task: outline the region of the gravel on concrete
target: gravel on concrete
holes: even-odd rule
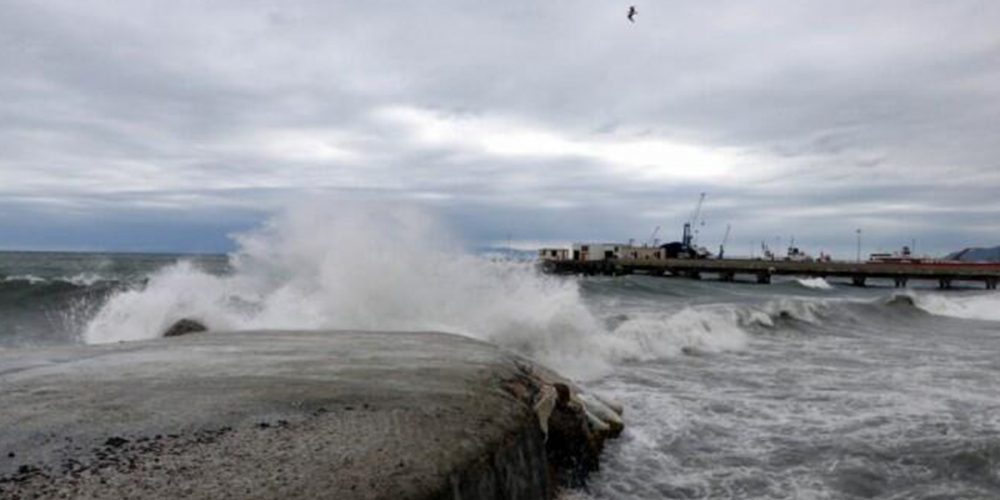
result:
[[[554,489],[545,460],[545,440],[534,410],[532,389],[510,390],[535,370],[529,361],[487,343],[453,335],[427,332],[258,331],[197,334],[174,338],[109,345],[0,351],[0,498],[147,499],[301,499],[550,498]]]

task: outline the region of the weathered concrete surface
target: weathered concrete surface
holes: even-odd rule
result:
[[[282,332],[209,333],[147,342],[59,349],[0,351],[0,498],[186,498],[295,499],[542,498],[552,494],[553,484],[545,459],[544,437],[532,405],[538,390],[525,383],[535,369],[528,362],[491,345],[462,337],[433,333]]]

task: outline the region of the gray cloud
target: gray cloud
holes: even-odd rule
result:
[[[600,239],[645,238],[656,224],[675,233],[701,191],[709,192],[705,238],[719,237],[728,222],[743,245],[793,234],[810,248],[852,254],[854,227],[864,227],[872,248],[890,248],[916,237],[935,253],[995,239],[1000,159],[1000,6],[990,1],[799,2],[790,0],[691,2],[658,0],[639,5],[638,24],[624,23],[626,4],[594,0],[545,2],[231,1],[91,2],[13,1],[0,5],[0,188],[2,246],[122,246],[115,238],[58,237],[81,220],[100,221],[102,234],[125,234],[138,213],[168,232],[194,224],[218,248],[225,228],[239,227],[305,192],[323,192],[340,197],[409,200],[439,209],[475,241]],[[173,249],[194,248],[189,240],[150,239]],[[30,228],[14,223],[29,215],[39,221]],[[214,224],[195,224],[211,213]]]

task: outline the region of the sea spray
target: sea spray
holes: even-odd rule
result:
[[[574,378],[588,379],[605,374],[620,360],[677,356],[690,351],[715,352],[745,348],[747,340],[745,311],[702,308],[637,316],[612,329],[593,312],[583,297],[578,279],[541,274],[532,263],[472,254],[429,212],[404,205],[333,205],[302,204],[292,207],[254,231],[233,237],[239,249],[230,256],[231,273],[219,275],[184,261],[152,273],[145,285],[121,291],[108,300],[85,329],[84,338],[89,344],[157,338],[180,318],[194,319],[217,331],[255,329],[331,329],[397,331],[433,330],[457,333],[493,342],[536,359]]]
[[[809,289],[820,290],[832,290],[833,286],[823,278],[816,277],[818,278],[808,278],[798,279],[797,282],[802,286]]]
[[[536,358],[574,377],[587,378],[607,372],[609,365],[604,353],[616,340],[601,335],[599,324],[586,308],[575,280],[540,275],[530,263],[481,258],[464,252],[437,220],[423,211],[404,206],[334,206],[298,205],[266,223],[261,229],[235,237],[239,249],[231,256],[232,274],[216,276],[184,261],[153,274],[144,287],[123,291],[111,298],[86,328],[84,337],[89,344],[155,338],[179,318],[200,320],[214,330],[273,329],[443,330],[491,341]]]
[[[916,306],[932,314],[957,318],[993,321],[1000,321],[1000,297],[994,292],[955,292],[948,294],[926,292],[908,294]]]
[[[623,350],[618,353],[620,357],[642,360],[648,360],[675,356],[688,352],[717,352],[743,349],[746,345],[749,336],[740,326],[740,320],[737,310],[733,308],[686,308],[678,312],[650,313],[638,315],[623,322],[613,331],[613,335],[625,341],[621,343]]]

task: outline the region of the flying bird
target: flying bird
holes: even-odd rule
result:
[[[637,13],[636,7],[633,4],[629,9],[627,16],[627,17],[629,21],[634,23],[634,17]]]

